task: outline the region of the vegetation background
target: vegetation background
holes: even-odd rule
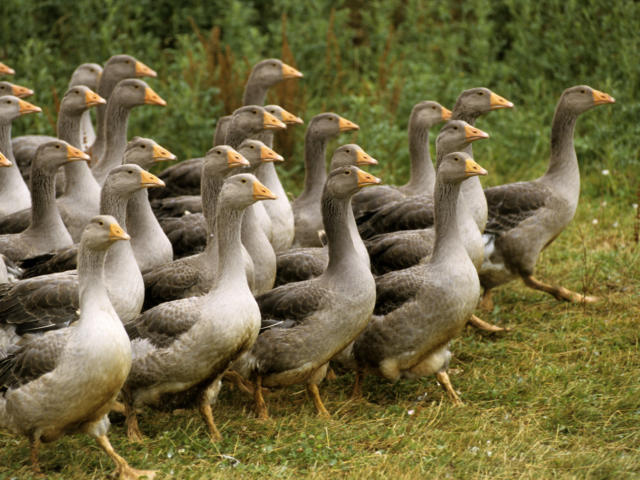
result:
[[[149,83],[168,103],[167,109],[147,108],[133,110],[128,134],[151,136],[183,159],[202,155],[210,146],[216,118],[240,106],[242,88],[252,65],[264,57],[278,57],[305,73],[303,80],[284,82],[268,98],[308,121],[313,115],[330,109],[361,125],[360,132],[339,142],[356,141],[381,162],[377,173],[388,183],[402,183],[408,175],[407,119],[417,101],[433,99],[450,108],[461,90],[484,85],[517,104],[515,110],[492,113],[477,124],[493,138],[474,147],[477,161],[491,172],[485,185],[534,178],[545,171],[549,148],[549,128],[556,100],[567,86],[584,83],[613,95],[618,103],[583,114],[578,123],[575,142],[583,178],[582,199],[575,222],[541,258],[539,275],[606,298],[597,307],[566,305],[516,284],[500,289],[496,308],[486,319],[515,326],[514,333],[491,339],[470,331],[454,343],[454,383],[469,404],[461,409],[451,407],[431,379],[394,385],[370,379],[368,403],[346,402],[350,375],[324,387],[328,406],[336,414],[329,422],[318,420],[295,388],[273,398],[275,421],[264,424],[251,419],[250,404],[234,393],[224,392],[217,413],[226,440],[218,446],[210,446],[198,417],[147,414],[141,422],[150,439],[145,446],[128,447],[121,428],[113,427],[114,444],[136,465],[160,468],[164,478],[298,477],[448,478],[640,478],[640,400],[638,224],[637,216],[640,119],[638,96],[640,73],[640,3],[631,0],[453,1],[387,0],[299,1],[181,0],[3,0],[0,4],[0,59],[16,69],[15,82],[37,90],[33,100],[45,113],[14,122],[14,134],[54,132],[57,107],[74,67],[83,62],[103,63],[113,54],[130,53],[159,72]],[[96,450],[86,456],[91,440],[81,437],[68,438],[43,452],[42,463],[54,478],[100,478],[110,466]],[[297,126],[279,138],[278,150],[289,160],[280,171],[291,194],[298,194],[302,181],[303,128]],[[26,441],[0,433],[0,478],[28,478]]]

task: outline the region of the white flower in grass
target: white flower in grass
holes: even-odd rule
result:
[[[619,224],[618,220],[617,222],[616,220],[612,225],[613,228],[618,228]]]
[[[633,209],[637,210],[638,209],[638,205],[637,203],[633,203],[632,205]]]
[[[598,223],[598,219],[593,219],[592,222],[593,225],[597,225]]]
[[[611,173],[610,172],[608,169],[604,169],[601,171],[602,175],[607,176]]]

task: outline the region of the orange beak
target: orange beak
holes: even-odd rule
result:
[[[282,116],[282,121],[286,124],[302,124],[304,123],[302,119],[296,116],[285,110],[282,110],[281,114]]]
[[[442,107],[442,119],[443,121],[447,121],[451,119],[452,113],[451,111],[444,107]]]
[[[152,157],[154,161],[165,161],[176,160],[177,157],[172,153],[166,149],[158,145],[154,145],[153,148],[153,157]]]
[[[131,237],[123,230],[117,222],[111,224],[109,230],[109,239],[114,241],[121,240],[130,240]]]
[[[467,175],[467,177],[482,175],[486,175],[489,173],[472,159],[468,157],[465,162],[465,172]]]
[[[264,162],[272,162],[279,161],[277,162],[285,161],[283,157],[273,150],[266,146],[261,146],[261,154],[260,159]]]
[[[11,84],[11,88],[12,92],[13,95],[19,98],[24,98],[30,96],[34,94],[34,91],[26,87],[24,87],[19,85]]]
[[[14,69],[13,69],[7,65],[0,62],[0,75],[14,75],[15,73]]]
[[[302,73],[296,69],[284,63],[282,65],[282,73],[283,79],[295,78],[299,78],[304,77]]]
[[[470,142],[476,141],[476,140],[489,138],[489,134],[481,130],[466,124],[465,129],[465,139]]]
[[[270,199],[272,200],[277,198],[267,187],[257,180],[255,180],[253,184],[253,198],[256,200],[265,200]]]
[[[8,167],[12,165],[12,164],[0,151],[0,167]]]
[[[273,115],[265,111],[263,118],[263,127],[268,130],[281,130],[286,129],[286,125],[281,121]]]
[[[234,168],[244,166],[249,166],[250,164],[246,158],[236,151],[232,149],[227,151],[228,168]]]
[[[143,188],[164,187],[165,183],[160,179],[154,175],[144,170],[140,172],[141,178],[141,185]]]
[[[149,87],[146,87],[145,94],[144,103],[154,105],[166,106],[166,101],[163,99]]]
[[[595,105],[599,105],[611,103],[615,103],[615,99],[607,93],[599,91],[594,89],[593,92],[593,97],[594,103]]]
[[[369,155],[363,150],[358,150],[357,153],[356,165],[377,165],[378,161],[374,158]]]
[[[340,116],[339,121],[339,130],[342,132],[355,130],[359,130],[360,127],[356,124]]]
[[[90,156],[78,149],[68,144],[67,149],[67,157],[68,161],[76,161],[81,160],[88,161],[90,160]]]
[[[505,108],[513,108],[513,103],[498,95],[492,92],[491,91],[490,102],[490,110],[493,110]]]
[[[145,76],[154,78],[157,77],[157,73],[155,71],[144,64],[142,62],[136,61],[135,68],[135,73],[137,77],[145,77]]]
[[[106,104],[106,100],[100,96],[96,93],[89,89],[86,91],[85,98],[86,106],[91,107],[99,105]]]
[[[19,100],[19,113],[22,115],[30,113],[35,113],[42,112],[41,108],[30,103],[22,100]]]
[[[364,186],[380,184],[381,183],[381,179],[374,176],[362,170],[358,169],[357,172],[358,183],[358,187],[364,187]]]

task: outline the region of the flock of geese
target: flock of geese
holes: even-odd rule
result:
[[[211,410],[224,378],[254,398],[257,417],[269,418],[262,390],[304,383],[320,415],[328,416],[317,387],[333,367],[355,371],[354,397],[361,394],[363,375],[372,373],[393,381],[435,374],[453,402],[461,403],[448,378],[449,343],[468,323],[492,331],[504,330],[473,315],[478,306],[491,310],[493,288],[520,277],[528,286],[572,302],[594,302],[598,299],[543,282],[533,276],[537,257],[571,221],[578,203],[580,179],[573,138],[577,117],[594,106],[615,102],[611,96],[581,84],[563,91],[552,119],[549,167],[539,179],[483,189],[478,177],[488,173],[472,159],[472,143],[490,137],[474,125],[479,116],[514,105],[485,87],[462,91],[451,111],[434,101],[419,102],[412,110],[408,128],[411,180],[403,186],[378,185],[381,180],[359,168],[378,163],[357,144],[342,145],[333,152],[328,172],[325,159],[328,141],[360,127],[335,113],[319,113],[308,122],[304,147],[305,177],[303,193],[290,203],[276,171],[283,158],[272,149],[274,133],[304,121],[276,105],[263,106],[268,88],[303,74],[274,58],[255,64],[244,91],[243,106],[217,122],[212,147],[204,156],[177,163],[156,176],[146,170],[176,157],[148,137],[127,140],[128,117],[134,107],[167,103],[140,78],[157,76],[153,70],[129,55],[115,55],[104,66],[88,63],[76,68],[60,106],[56,137],[36,136],[11,137],[12,121],[42,109],[22,99],[34,92],[6,81],[0,81],[0,296],[0,425],[30,439],[32,467],[37,471],[39,444],[79,430],[93,436],[116,465],[118,479],[152,478],[156,472],[133,469],[112,447],[107,436],[110,410],[124,412],[129,439],[142,441],[138,416],[145,405],[167,408],[196,405],[213,440],[221,439]],[[436,140],[435,168],[429,154],[429,129],[444,122]],[[0,62],[0,75],[14,75],[13,70]],[[88,109],[97,108],[95,130]]]

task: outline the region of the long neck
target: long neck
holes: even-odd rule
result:
[[[258,133],[252,136],[252,138],[263,142],[267,147],[272,148],[273,148],[274,135],[274,131],[270,130],[265,130],[263,131]]]
[[[31,229],[52,229],[63,225],[55,200],[55,174],[48,175],[40,169],[32,166],[31,179],[31,198],[32,202],[31,219]]]
[[[96,109],[96,139],[93,148],[102,156],[105,148],[107,131],[106,128],[106,123],[108,104],[106,105],[98,105]],[[101,76],[98,87],[97,93],[108,102],[112,92],[116,85],[118,80],[112,76],[107,68]],[[99,157],[96,161],[100,161]]]
[[[0,122],[0,150],[13,164],[9,167],[4,167],[0,168],[0,191],[7,191],[13,187],[18,182],[23,182],[22,177],[15,161],[12,148],[11,137],[11,129],[12,123],[10,120]],[[26,190],[26,186],[22,187]]]
[[[305,164],[305,172],[304,189],[299,198],[308,197],[320,199],[322,195],[322,190],[327,177],[326,170],[325,161],[327,139],[318,136],[313,132],[308,130],[305,137],[305,154],[304,158]]]
[[[227,135],[225,140],[225,144],[230,146],[235,149],[248,137],[248,133],[232,123],[231,123],[228,129]]]
[[[65,173],[65,185],[64,196],[71,197],[75,197],[80,200],[84,198],[83,193],[90,195],[93,201],[97,201],[99,194],[99,186],[94,177],[87,163],[83,161],[77,162],[69,162],[64,165]],[[77,114],[72,114],[63,109],[61,109],[58,119],[57,128],[58,137],[75,147],[82,149],[81,129],[82,119],[82,112]]]
[[[161,228],[154,214],[149,202],[147,189],[142,189],[133,194],[127,203],[126,212],[126,216],[129,222],[127,226],[128,233],[133,237],[137,237],[145,232],[149,232],[153,230],[159,230],[158,234],[162,232]]]
[[[243,98],[243,105],[260,105],[260,106],[264,105],[268,87],[263,86],[253,82],[250,77],[244,89]]]
[[[96,308],[105,309],[113,309],[108,296],[104,280],[104,266],[107,250],[93,250],[85,248],[81,245],[78,254],[79,297],[79,304],[81,312]],[[94,315],[87,315],[79,317],[82,319],[91,319]]]
[[[127,138],[128,120],[131,109],[112,99],[107,106],[106,141],[106,149],[102,158],[93,170],[94,175],[99,184],[103,184],[109,171],[113,168],[121,164],[126,147]]]
[[[435,191],[435,222],[436,238],[433,253],[430,260],[431,263],[445,262],[450,260],[452,256],[463,254],[467,255],[460,237],[457,218],[457,206],[460,189],[460,184],[445,184],[437,181]]]
[[[406,186],[413,190],[426,190],[429,194],[433,191],[435,183],[435,170],[431,161],[429,149],[429,132],[428,128],[420,127],[410,124],[409,129],[409,147],[411,166],[410,180]]]
[[[244,286],[248,289],[241,244],[241,228],[244,210],[234,209],[227,205],[221,204],[218,209],[217,235],[218,251],[218,260],[216,280],[216,285],[235,286]]]
[[[579,178],[579,169],[573,139],[577,115],[569,111],[560,104],[557,105],[552,124],[551,133],[550,160],[548,168],[543,178],[546,182],[553,183],[566,189],[575,189],[579,190],[580,179]]]
[[[201,193],[203,214],[207,224],[208,239],[207,244],[208,246],[212,237],[212,236],[216,234],[216,216],[218,198],[224,182],[224,175],[217,173],[213,173],[207,172],[206,163],[202,170],[201,181]]]
[[[328,274],[341,274],[347,263],[357,258],[355,249],[349,230],[349,211],[351,208],[350,198],[342,199],[335,198],[325,193],[322,200],[322,213],[325,230],[327,236],[329,253],[329,263],[326,272]]]
[[[11,138],[11,134],[12,120],[5,120],[0,122],[0,150],[12,163],[15,167],[15,160],[12,147]],[[6,168],[12,168],[10,167],[3,167]]]
[[[126,220],[127,216],[126,214],[129,197],[122,195],[114,190],[110,185],[106,184],[101,191],[100,214],[103,215],[112,215],[120,225],[126,225]]]
[[[213,145],[211,146],[216,146],[225,144],[225,140],[227,135],[227,133],[232,117],[228,115],[229,116],[224,116],[219,118],[217,122],[214,134],[213,141]]]

